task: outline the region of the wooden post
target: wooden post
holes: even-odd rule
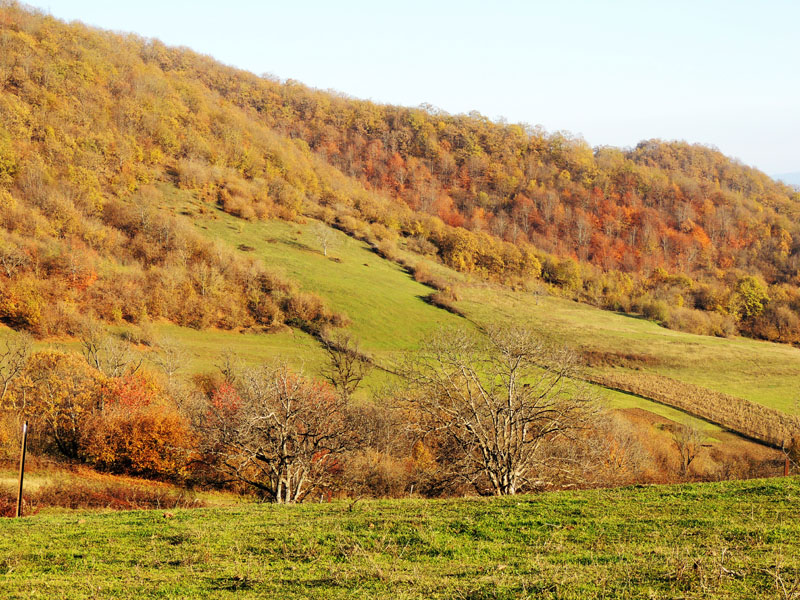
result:
[[[28,427],[28,422],[24,421],[23,430],[20,459],[19,476],[19,484],[16,514],[17,519],[22,516],[22,500],[23,486],[24,472]]]
[[[789,474],[790,461],[788,456],[785,457],[784,468],[784,477],[788,476]]]

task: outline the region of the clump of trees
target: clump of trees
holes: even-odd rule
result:
[[[181,479],[195,443],[188,416],[179,409],[177,400],[155,376],[138,369],[141,360],[133,357],[116,375],[107,375],[91,364],[96,356],[50,350],[31,351],[28,339],[21,336],[7,339],[5,352],[0,355],[0,369],[7,384],[5,393],[0,400],[1,440],[6,451],[13,451],[13,442],[22,420],[30,421],[32,433],[31,447],[35,452],[55,454],[69,460],[82,462],[105,471],[172,480]]]
[[[696,430],[677,424],[661,448],[653,448],[649,435],[619,414],[607,412],[588,387],[575,354],[521,327],[491,327],[482,335],[466,330],[441,330],[392,368],[398,384],[375,391],[372,402],[356,393],[373,364],[352,336],[327,331],[320,338],[328,359],[318,378],[296,372],[283,363],[244,366],[234,355],[223,355],[218,372],[186,378],[186,363],[167,341],[146,348],[147,360],[120,339],[110,341],[92,327],[86,327],[82,354],[32,349],[30,338],[20,334],[6,339],[0,353],[0,450],[9,458],[19,448],[17,436],[22,419],[32,423],[30,450],[104,471],[194,484],[231,487],[283,504],[344,494],[348,497],[464,494],[505,495],[537,490],[681,479],[700,476],[696,458],[701,455],[702,436]],[[790,454],[795,448],[790,437],[782,444]],[[659,463],[676,465],[670,475]]]

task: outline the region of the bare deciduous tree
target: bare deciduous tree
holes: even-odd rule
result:
[[[681,475],[685,476],[688,472],[689,467],[699,454],[702,448],[705,437],[704,432],[694,425],[686,423],[680,423],[672,428],[672,438],[681,460],[680,467]]]
[[[20,249],[13,245],[0,241],[0,265],[7,277],[11,278],[18,270],[27,265],[30,261],[30,257]]]
[[[328,257],[328,250],[333,248],[335,245],[337,240],[335,232],[328,226],[321,222],[317,222],[313,228],[312,232],[315,238],[320,245],[324,256]]]
[[[529,330],[519,327],[492,328],[485,340],[465,330],[439,331],[403,366],[402,372],[409,384],[407,399],[419,410],[423,432],[443,435],[452,452],[451,465],[480,491],[500,495],[513,494],[536,486],[543,469],[550,469],[559,458],[547,447],[588,426],[598,407],[587,385],[575,377],[578,364],[575,355],[566,349],[553,347]]]
[[[169,381],[171,382],[175,375],[185,367],[189,360],[189,357],[183,346],[171,339],[164,339],[158,345],[160,350],[149,359],[166,374]]]
[[[294,374],[285,365],[265,366],[244,371],[236,376],[233,384],[227,382],[213,397],[201,427],[205,435],[206,453],[215,458],[214,465],[227,476],[253,486],[274,502],[283,503],[298,502],[325,484],[337,457],[349,448],[349,434],[346,426],[345,401],[326,384],[315,382]]]
[[[348,400],[358,387],[364,378],[368,374],[372,367],[366,356],[362,353],[358,340],[350,334],[345,332],[335,332],[337,333],[322,335],[321,341],[327,356],[327,364],[321,369],[321,374],[324,379],[334,386],[344,400]]]
[[[137,372],[142,365],[143,357],[133,349],[131,345],[106,333],[100,325],[93,323],[85,326],[81,334],[81,349],[84,357],[89,365],[106,375],[110,377],[118,377]]]

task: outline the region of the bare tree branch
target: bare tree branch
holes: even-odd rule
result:
[[[555,460],[542,449],[588,426],[597,410],[595,399],[588,386],[576,378],[577,360],[572,352],[550,346],[529,330],[518,327],[497,327],[489,330],[486,341],[465,330],[439,331],[399,369],[409,384],[405,397],[423,415],[420,423],[424,434],[444,436],[451,453],[452,465],[459,475],[474,484],[481,491],[482,487],[497,495],[512,494],[530,487],[544,461]]]
[[[345,425],[345,401],[325,384],[320,384],[294,374],[284,365],[267,365],[242,371],[233,383],[227,382],[217,391],[209,404],[207,413],[200,427],[205,435],[205,452],[216,459],[215,466],[228,475],[256,488],[274,502],[291,503],[301,500],[328,481],[338,456],[350,447],[350,438]]]

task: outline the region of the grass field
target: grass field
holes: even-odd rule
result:
[[[473,322],[482,324],[503,320],[528,323],[575,348],[605,352],[634,353],[650,360],[641,369],[740,397],[791,413],[800,414],[800,348],[743,338],[724,339],[669,330],[641,318],[602,310],[560,298],[534,295],[477,282],[430,262],[431,270],[461,283],[459,307],[469,318],[460,318],[427,304],[423,299],[431,290],[416,282],[400,267],[375,255],[367,246],[337,231],[338,244],[328,253],[342,262],[334,262],[322,256],[310,226],[273,221],[265,223],[243,221],[217,211],[212,218],[194,219],[200,230],[234,247],[247,246],[268,265],[281,269],[305,289],[316,292],[326,298],[334,309],[343,311],[353,319],[351,330],[374,352],[390,352],[412,348],[433,328],[443,325],[469,325]],[[180,210],[194,210],[196,206],[188,195],[182,195],[177,205]],[[628,397],[622,404],[641,403]]]
[[[800,479],[784,479],[559,493],[498,499],[363,501],[350,511],[346,502],[294,506],[242,505],[225,509],[175,510],[171,519],[159,511],[60,513],[0,522],[0,596],[7,598],[226,598],[231,596],[261,598],[461,598],[480,599],[523,598],[782,598],[781,585],[789,590],[800,581],[800,522],[797,518]]]
[[[641,365],[642,369],[740,397],[791,413],[800,414],[800,348],[739,337],[730,339],[695,335],[666,329],[644,319],[594,308],[590,306],[554,297],[535,297],[530,294],[485,286],[464,286],[459,307],[476,320],[485,322],[493,319],[522,320],[540,328],[573,347],[604,352],[633,353],[651,358],[651,364]]]

